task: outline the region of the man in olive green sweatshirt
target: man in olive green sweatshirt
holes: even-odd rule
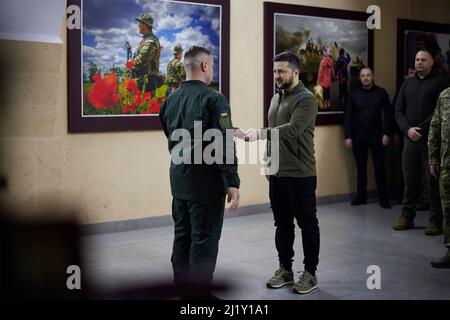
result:
[[[277,173],[268,177],[270,186],[269,194],[276,227],[275,243],[277,248],[280,267],[266,285],[271,288],[278,288],[294,283],[292,265],[294,254],[293,248],[295,236],[295,230],[294,217],[301,230],[304,256],[304,271],[293,287],[294,292],[301,293],[308,293],[317,288],[317,278],[315,274],[319,260],[320,233],[316,213],[316,187],[317,183],[314,144],[314,130],[318,107],[316,97],[299,81],[300,67],[300,60],[294,53],[284,52],[274,57],[274,78],[278,91],[272,99],[268,113],[269,127],[267,131],[267,139],[275,138],[276,134],[272,134],[276,129],[279,139],[279,169]],[[247,132],[246,141],[254,141],[261,138],[265,129],[251,129]]]

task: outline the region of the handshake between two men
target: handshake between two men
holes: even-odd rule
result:
[[[261,139],[261,129],[251,128],[252,129],[243,130],[239,128],[234,128],[234,136],[238,138],[247,142],[252,142]]]

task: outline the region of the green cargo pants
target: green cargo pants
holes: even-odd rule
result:
[[[225,203],[225,198],[212,204],[207,204],[174,198],[172,205],[172,212],[174,223],[174,237],[172,257],[172,262],[175,284],[182,285],[196,283],[208,286],[212,281],[218,253],[218,248],[223,222]]]
[[[443,214],[445,218],[444,237],[444,245],[450,248],[450,168],[441,168],[440,177],[440,185],[441,201],[443,210]]]
[[[441,225],[443,221],[443,216],[439,188],[439,180],[430,175],[428,163],[428,148],[426,139],[422,139],[415,143],[406,137],[403,151],[402,162],[402,166],[405,185],[402,215],[410,219],[414,219],[416,214],[415,211],[415,206],[421,195],[420,181],[423,173],[425,171],[426,181],[426,186],[428,190],[430,209],[430,222]]]

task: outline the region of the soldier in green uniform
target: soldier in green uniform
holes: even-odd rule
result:
[[[239,191],[240,181],[237,171],[236,151],[234,146],[230,107],[224,96],[209,87],[213,79],[214,60],[207,49],[200,47],[193,47],[185,53],[186,81],[168,97],[161,107],[160,118],[164,132],[168,140],[168,147],[172,157],[170,168],[170,181],[173,198],[172,211],[175,232],[171,262],[172,262],[175,284],[181,289],[199,290],[199,288],[210,288],[215,268],[224,215],[225,197],[231,202],[230,211],[235,212],[239,205]],[[203,155],[213,144],[220,147],[216,149],[222,151],[222,161],[208,162]],[[214,142],[209,139],[202,139],[205,133],[214,132],[221,134],[222,144]],[[209,289],[194,298],[214,298]],[[192,292],[181,291],[180,295],[188,295]],[[199,129],[202,135],[199,139],[196,133]],[[182,150],[178,149],[181,142],[183,146]],[[200,157],[195,156],[200,152]]]
[[[139,23],[139,32],[143,35],[143,39],[139,43],[131,61],[133,62],[132,75],[137,81],[138,87],[140,90],[145,89],[145,91],[149,91],[159,87],[161,83],[159,73],[159,64],[161,48],[159,41],[155,34],[152,32],[153,28],[153,17],[149,14],[145,13],[136,18]]]
[[[450,268],[450,87],[440,94],[436,108],[434,112],[430,127],[429,139],[428,141],[430,174],[436,177],[439,177],[441,200],[445,220],[444,235],[444,243],[447,248],[447,254],[436,260],[431,262],[431,265],[436,268]]]
[[[171,60],[167,66],[167,81],[169,85],[171,91],[179,86],[181,82],[185,81],[186,75],[184,65],[182,61],[181,61],[183,49],[182,49],[181,45],[176,45],[173,50],[174,58],[175,59]]]

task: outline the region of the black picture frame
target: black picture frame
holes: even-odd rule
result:
[[[161,130],[161,125],[158,115],[128,115],[84,116],[83,111],[83,73],[82,58],[83,54],[82,50],[83,28],[83,23],[80,29],[67,30],[68,48],[67,46],[68,69],[68,133],[110,132],[121,131],[130,131]],[[220,69],[220,91],[229,100],[229,68],[230,22],[230,0],[170,0],[170,2],[174,2],[198,4],[211,5],[220,7],[220,65],[215,67],[217,73]],[[81,7],[81,16],[83,16],[83,0],[67,0],[67,7],[74,5]],[[158,1],[160,0],[148,0],[150,1]]]
[[[324,24],[331,19],[340,19],[346,21],[357,21],[364,22],[364,26],[369,16],[366,12],[362,12],[313,7],[269,2],[265,2],[264,5],[264,125],[268,125],[267,113],[269,108],[271,99],[274,93],[275,88],[273,78],[273,56],[278,53],[275,49],[276,43],[275,15],[306,16],[323,20]],[[319,110],[316,123],[318,125],[339,125],[343,123],[344,111],[342,107],[342,110],[334,112],[322,112]],[[367,55],[365,65],[373,68],[374,32],[365,27],[367,31],[365,39],[367,47]],[[336,43],[340,40],[336,38]]]

